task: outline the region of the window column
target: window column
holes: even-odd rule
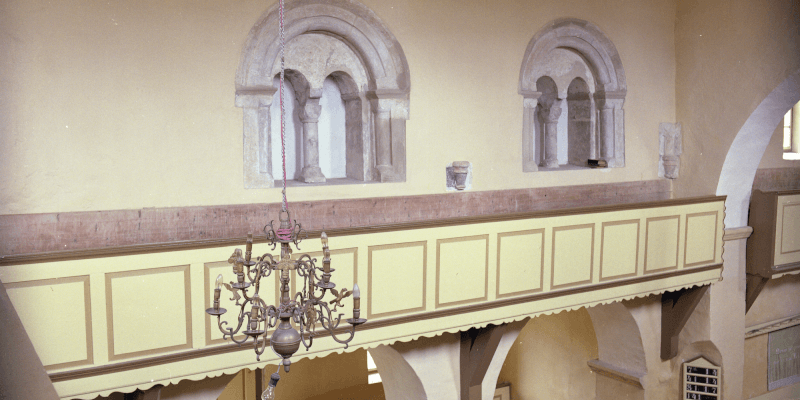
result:
[[[319,92],[319,96],[307,98],[301,107],[300,114],[300,119],[303,125],[303,158],[304,166],[300,175],[302,181],[308,183],[325,183],[326,179],[319,165],[319,143],[318,124],[321,108],[319,102],[321,95],[321,90],[316,91],[312,90],[312,92]]]

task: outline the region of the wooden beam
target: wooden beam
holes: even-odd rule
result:
[[[747,273],[746,276],[746,314],[754,303],[756,299],[765,286],[769,279],[760,275]]]
[[[263,391],[263,378],[264,370],[261,368],[256,368],[255,373],[256,373],[255,378],[255,399],[260,399]]]
[[[500,341],[506,330],[507,323],[499,326],[489,325],[483,328],[472,328],[461,332],[460,357],[460,372],[461,400],[482,400],[482,383]]]
[[[679,335],[700,300],[707,291],[709,286],[705,286],[689,288],[674,292],[666,292],[662,294],[661,343],[661,359],[668,360],[676,356],[678,351],[678,343]]]

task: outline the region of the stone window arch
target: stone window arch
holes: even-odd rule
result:
[[[320,103],[326,79],[336,84],[345,108],[346,179],[356,182],[372,181],[383,182],[405,181],[405,122],[408,118],[410,81],[407,61],[400,45],[383,22],[367,7],[357,1],[335,0],[286,1],[284,14],[286,53],[286,79],[293,87],[302,134],[301,147],[302,167],[297,180],[313,183],[327,182],[319,167],[318,126],[321,109]],[[244,161],[244,180],[246,188],[272,187],[275,180],[282,179],[279,171],[274,171],[274,137],[280,133],[273,131],[270,110],[278,85],[274,79],[280,70],[280,41],[278,29],[278,10],[275,4],[252,28],[247,39],[236,75],[236,106],[243,109]]]
[[[526,50],[521,67],[519,81],[519,92],[523,97],[523,170],[527,172],[542,170],[565,169],[586,166],[587,158],[605,160],[609,167],[625,167],[624,111],[623,106],[627,88],[621,60],[614,45],[595,25],[583,20],[572,18],[562,18],[549,23],[532,38]],[[539,88],[542,82],[554,83],[556,88]]]

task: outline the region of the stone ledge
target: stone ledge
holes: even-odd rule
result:
[[[600,360],[596,359],[587,361],[587,364],[593,372],[630,385],[643,390],[643,386],[642,379],[648,374],[645,372],[638,372],[630,371]]]
[[[198,240],[214,240],[242,237],[248,232],[260,234],[265,224],[277,219],[281,203],[226,205],[60,213],[0,215],[0,255],[4,256],[47,252],[68,251]],[[669,182],[665,180],[477,192],[454,192],[442,194],[302,202],[289,202],[291,218],[298,220],[306,230],[336,229],[520,212],[552,210],[601,205],[621,204],[665,200],[671,197]]]

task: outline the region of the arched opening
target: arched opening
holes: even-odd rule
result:
[[[588,84],[581,77],[577,77],[572,80],[567,90],[567,105],[568,163],[571,165],[586,167],[588,159],[596,159],[596,144],[594,132],[593,118],[594,108]]]
[[[499,375],[498,382],[511,382],[511,398],[530,399],[548,398],[557,399],[587,399],[595,397],[595,377],[586,362],[598,357],[598,344],[592,322],[585,307],[577,310],[561,312],[553,315],[541,315],[530,319],[521,331],[509,351]]]
[[[785,114],[800,100],[800,70],[797,70],[776,87],[756,108],[741,127],[729,149],[721,173],[716,192],[717,195],[727,195],[725,225],[729,229],[747,225],[747,220],[751,190],[758,166],[772,135]]]
[[[298,114],[295,91],[290,81],[286,80],[284,84],[284,109],[286,117],[284,130],[285,142],[286,171],[287,179],[296,179],[296,175],[302,168],[302,149],[300,139],[300,135],[296,134],[301,126]],[[281,171],[283,159],[282,155],[281,140],[280,92],[276,90],[270,108],[270,119],[271,131],[276,133],[270,137],[268,150],[271,154],[271,171],[274,171],[276,180],[282,180]],[[279,86],[279,78],[276,77],[275,86]]]
[[[324,80],[320,102],[321,110],[319,120],[319,129],[320,167],[324,175],[329,179],[342,178],[346,177],[346,152],[345,131],[346,121],[345,106],[339,86],[332,78],[328,77]]]
[[[357,1],[332,0],[288,1],[285,14],[286,68],[296,71],[307,79],[308,87],[304,91],[293,81],[303,133],[302,169],[297,174],[298,180],[309,183],[325,183],[329,177],[351,180],[355,183],[368,181],[393,182],[405,180],[405,121],[408,117],[409,79],[408,65],[401,47],[389,30],[373,12]],[[274,166],[274,152],[265,147],[276,133],[268,122],[273,95],[278,89],[272,78],[280,69],[280,40],[277,29],[279,16],[277,6],[273,6],[256,24],[249,34],[236,76],[236,104],[244,110],[244,167],[246,188],[272,187],[279,172],[265,166]],[[332,122],[338,124],[332,137],[321,138],[319,129],[327,130]],[[320,145],[336,150],[319,152]],[[322,105],[338,109],[322,112]],[[330,170],[323,171],[321,162]],[[338,162],[344,159],[344,169]],[[345,122],[341,128],[342,115]]]
[[[587,21],[571,18],[563,18],[550,23],[533,37],[527,48],[520,71],[519,92],[523,97],[523,171],[538,171],[540,167],[551,169],[567,166],[571,168],[586,166],[588,158],[604,160],[608,167],[625,167],[624,111],[623,106],[626,93],[626,81],[620,58],[613,44],[597,27]],[[580,97],[573,111],[581,114],[574,128],[584,133],[570,135],[568,126],[570,122],[568,109],[563,110],[561,117],[563,122],[556,125],[561,134],[556,136],[557,148],[561,148],[561,162],[546,161],[539,163],[540,154],[548,152],[547,146],[553,144],[539,136],[538,103],[542,101],[543,89],[539,87],[539,78],[547,76],[554,80],[557,86],[567,89],[558,95],[559,100],[569,96],[569,87],[578,78],[586,85],[574,84],[571,95]],[[585,142],[579,144],[572,142],[581,136]],[[577,128],[587,124],[589,128]]]

